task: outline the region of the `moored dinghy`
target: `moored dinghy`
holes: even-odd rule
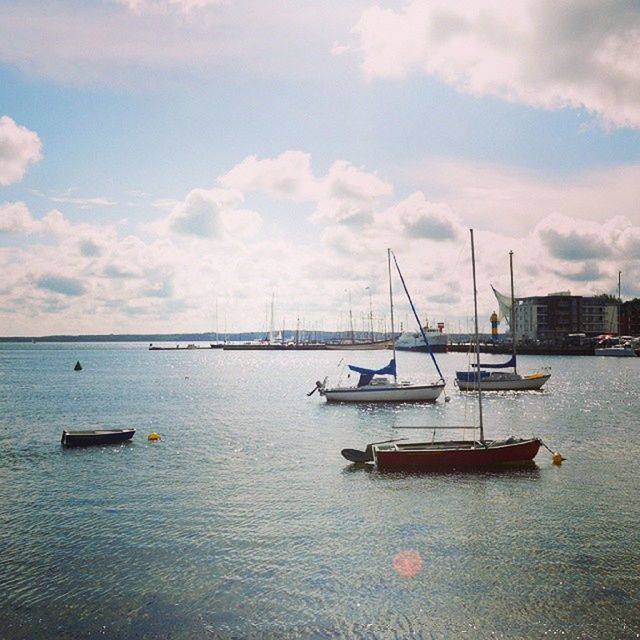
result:
[[[421,442],[408,442],[390,441],[370,444],[362,451],[351,449],[343,449],[342,454],[348,461],[360,463],[373,462],[379,470],[398,471],[420,471],[436,469],[450,469],[484,467],[530,461],[534,459],[543,443],[539,438],[519,438],[513,437],[503,440],[485,440],[482,410],[482,385],[478,389],[478,426],[472,428],[479,431],[479,438],[471,440],[456,440]],[[470,229],[474,303],[476,363],[480,365],[479,346],[475,258],[473,230]],[[454,429],[470,429],[467,427],[440,427]],[[554,461],[561,458],[560,454],[554,453]],[[438,427],[427,427],[436,431]]]
[[[68,431],[64,430],[62,434],[61,444],[68,447],[75,446],[89,446],[96,445],[117,444],[129,441],[135,433],[135,429],[131,428],[127,429],[97,430]]]

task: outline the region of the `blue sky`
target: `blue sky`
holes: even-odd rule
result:
[[[1,335],[196,331],[265,329],[265,310],[275,296],[276,325],[345,329],[349,291],[357,319],[368,313],[370,290],[376,316],[382,321],[387,309],[385,247],[394,248],[422,316],[456,331],[471,312],[468,228],[476,229],[481,316],[487,318],[496,305],[489,284],[508,289],[508,250],[515,251],[516,295],[537,295],[565,289],[579,295],[615,291],[622,270],[623,298],[640,296],[640,68],[640,7],[635,2],[537,1],[475,3],[417,0],[379,4],[330,0],[319,7],[295,0],[261,3],[248,0],[104,0],[100,2],[32,2],[3,1],[0,22],[0,329]],[[407,308],[398,299],[401,319]]]

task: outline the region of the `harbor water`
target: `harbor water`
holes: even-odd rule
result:
[[[472,424],[477,412],[475,398],[453,387],[454,372],[468,366],[465,353],[442,354],[437,359],[447,379],[446,396],[433,405],[330,405],[311,390],[317,380],[337,373],[340,360],[374,368],[387,364],[390,352],[172,350],[150,352],[144,344],[2,344],[0,353],[0,639],[101,638],[118,639],[371,638],[640,638],[640,359],[524,356],[518,360],[521,370],[550,365],[552,376],[543,392],[485,394],[483,403],[486,437],[537,436],[568,460],[553,466],[550,453],[542,448],[533,465],[499,471],[386,474],[349,465],[339,450],[395,437],[431,438],[431,430],[406,431],[396,427]],[[131,444],[70,449],[60,447],[62,429],[136,428]],[[399,376],[435,376],[427,354],[399,353]],[[162,434],[159,443],[146,440],[152,430]]]

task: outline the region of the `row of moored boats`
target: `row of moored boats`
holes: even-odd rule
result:
[[[550,450],[539,437],[522,438],[513,436],[500,440],[485,438],[482,408],[482,394],[486,391],[539,391],[550,378],[550,372],[546,369],[523,375],[518,372],[515,348],[509,361],[501,364],[480,364],[474,238],[470,229],[473,278],[475,330],[475,362],[470,363],[469,370],[456,372],[455,384],[462,391],[475,391],[478,404],[478,423],[472,426],[452,427],[420,427],[433,431],[433,438],[426,442],[411,441],[407,438],[396,438],[370,443],[363,450],[347,448],[342,450],[342,456],[356,464],[374,464],[380,471],[417,471],[437,469],[465,469],[526,462],[531,463],[542,446]],[[349,371],[359,375],[353,382],[349,373],[348,384],[330,384],[327,379],[318,382],[309,395],[317,391],[329,402],[435,402],[445,389],[445,380],[432,349],[427,349],[439,378],[430,383],[401,379],[397,376],[396,353],[387,365],[379,369],[369,369],[348,364]],[[392,251],[387,250],[392,334],[394,329],[393,322],[392,259],[427,347],[429,342],[420,322],[395,256]],[[435,441],[435,432],[440,429],[460,429],[474,433],[471,439]],[[554,463],[559,464],[563,459],[559,453],[552,451]],[[510,253],[510,265],[512,274],[512,253]]]

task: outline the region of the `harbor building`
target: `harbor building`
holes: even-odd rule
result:
[[[621,307],[620,328],[621,335],[640,336],[640,299],[636,298],[622,303]]]
[[[574,296],[567,291],[540,296],[515,299],[516,337],[518,341],[560,342],[569,334],[583,333],[589,336],[618,332],[619,305],[617,300],[606,296]]]

